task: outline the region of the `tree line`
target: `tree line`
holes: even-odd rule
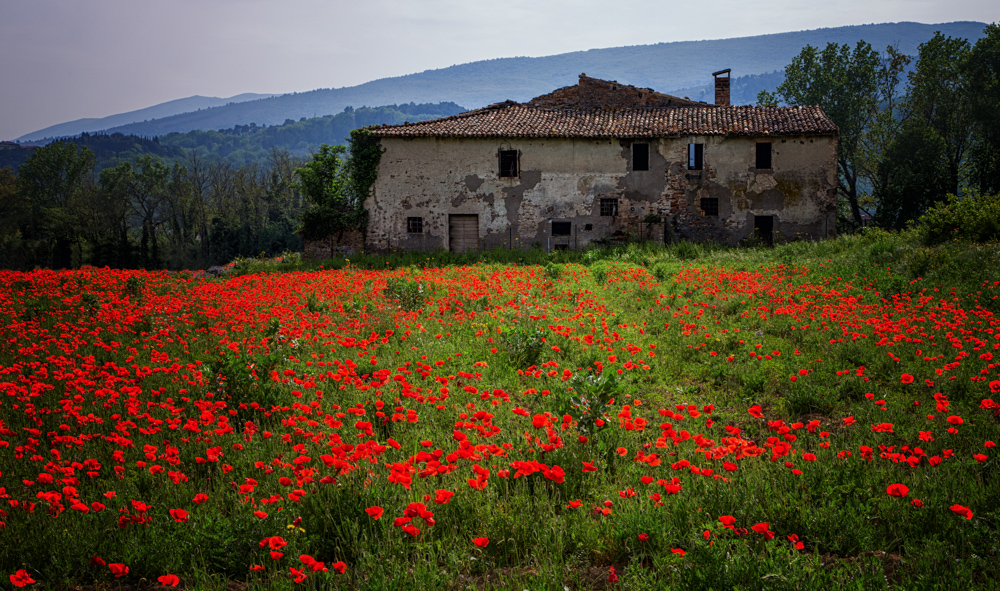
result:
[[[920,45],[916,56],[905,55],[892,45],[882,54],[862,40],[853,47],[831,43],[821,50],[807,45],[785,69],[785,78],[774,93],[760,92],[757,104],[820,105],[840,129],[838,157],[840,208],[839,223],[844,230],[871,222],[887,229],[901,229],[935,205],[949,200],[949,195],[964,198],[1000,193],[1000,24],[987,25],[983,36],[974,44],[938,33]]]
[[[307,161],[286,152],[274,149],[266,161],[237,166],[220,159],[208,161],[191,150],[183,161],[168,162],[160,156],[143,154],[96,173],[96,157],[91,149],[65,140],[39,148],[14,172],[8,168],[0,169],[0,267],[18,269],[41,267],[70,268],[86,265],[155,269],[191,269],[226,263],[238,256],[272,255],[288,250],[302,250],[302,239],[297,233],[307,202],[296,186],[295,170]]]
[[[84,265],[153,269],[193,269],[228,263],[237,257],[268,256],[303,249],[303,239],[317,239],[365,227],[367,216],[363,205],[373,183],[382,152],[377,140],[367,129],[350,130],[346,147],[324,145],[310,158],[291,155],[287,150],[272,149],[267,160],[238,166],[221,159],[207,160],[191,149],[184,160],[171,162],[152,154],[143,154],[96,172],[94,151],[70,141],[56,142],[37,149],[15,174],[10,168],[0,168],[0,268],[29,269],[37,267],[72,268]]]

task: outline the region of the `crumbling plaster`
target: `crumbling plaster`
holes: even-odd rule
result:
[[[836,137],[753,138],[749,137],[695,136],[634,141],[649,143],[649,171],[632,171],[631,139],[599,139],[381,138],[384,152],[375,185],[366,206],[370,214],[367,241],[369,249],[448,249],[448,214],[478,214],[481,247],[527,248],[534,243],[550,248],[559,243],[576,248],[619,231],[651,233],[658,239],[710,240],[735,243],[752,235],[755,215],[775,215],[774,229],[785,238],[828,236],[835,232]],[[498,177],[498,150],[519,150],[519,177]],[[773,141],[772,170],[754,170],[755,141]],[[704,143],[704,170],[687,170],[689,143]],[[601,197],[619,198],[618,217],[599,216]],[[552,237],[552,221],[572,221],[572,237]],[[719,198],[719,216],[706,216],[701,208],[701,198]],[[423,217],[423,234],[407,234],[406,217]],[[649,213],[661,217],[667,224],[642,224]]]

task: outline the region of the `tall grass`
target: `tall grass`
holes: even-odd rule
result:
[[[326,261],[237,261],[229,277],[95,270],[0,274],[0,497],[0,575],[28,574],[40,589],[155,587],[158,576],[176,574],[185,588],[436,589],[602,589],[997,588],[1000,484],[996,464],[997,417],[984,400],[1000,394],[996,354],[1000,323],[993,315],[1000,290],[995,245],[952,241],[928,247],[918,234],[871,231],[827,241],[752,248],[634,244],[589,251],[367,254]],[[129,566],[129,574],[117,578],[103,562]],[[894,483],[910,488],[903,498],[888,493]],[[178,522],[169,510],[185,509],[189,518]],[[326,565],[313,572],[303,554]]]

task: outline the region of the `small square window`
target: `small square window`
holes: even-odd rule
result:
[[[584,230],[587,231],[592,231],[593,229],[593,224],[588,224],[585,224]]]
[[[688,170],[703,170],[703,152],[704,144],[699,144],[693,143],[688,145]]]
[[[619,201],[618,198],[600,198],[600,215],[604,217],[616,217],[618,214],[618,205]]]
[[[772,168],[772,142],[756,142],[756,155],[755,168],[761,170],[768,170]]]
[[[518,154],[518,150],[501,150],[499,153],[499,177],[519,177]]]
[[[422,234],[422,217],[407,217],[407,233],[416,234]]]
[[[632,166],[633,171],[649,171],[649,143],[633,143],[632,147],[633,167]]]
[[[719,198],[701,198],[701,208],[706,216],[719,216]]]
[[[571,236],[571,222],[552,222],[552,236]]]

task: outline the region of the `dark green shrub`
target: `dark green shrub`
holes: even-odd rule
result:
[[[917,228],[925,244],[932,245],[952,240],[967,240],[975,242],[984,242],[1000,240],[1000,195],[982,196],[960,199],[953,195],[945,202],[929,209],[926,214],[920,217]]]

